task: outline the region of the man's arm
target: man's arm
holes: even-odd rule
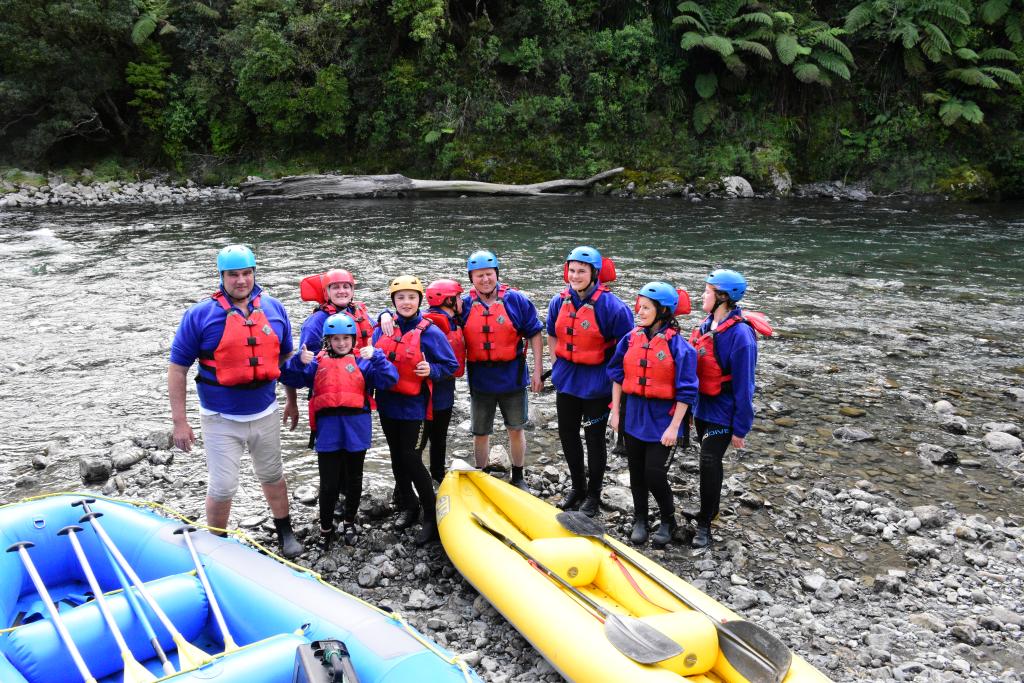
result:
[[[188,367],[169,362],[168,375],[168,392],[171,408],[173,427],[173,439],[174,445],[184,452],[189,452],[196,439],[193,431],[187,419],[185,398],[186,392]]]
[[[543,369],[543,339],[541,333],[538,332],[528,339],[532,351],[534,363],[531,380],[531,388],[534,393],[540,393],[543,389],[543,381],[542,377]]]

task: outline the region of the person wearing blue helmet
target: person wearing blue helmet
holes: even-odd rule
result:
[[[529,492],[524,475],[526,448],[524,427],[528,419],[528,402],[526,386],[539,393],[542,389],[542,360],[543,342],[540,333],[543,328],[534,305],[527,297],[499,282],[499,260],[492,251],[478,249],[467,258],[467,269],[472,285],[471,292],[463,297],[463,332],[466,344],[468,381],[471,397],[471,419],[476,465],[482,468],[488,465],[490,441],[496,411],[499,406],[508,432],[510,457],[512,464],[511,484]],[[527,365],[525,343],[532,351],[534,364],[531,372]]]
[[[597,515],[607,459],[605,433],[613,385],[607,374],[607,363],[615,346],[633,327],[632,316],[627,306],[613,294],[600,278],[605,261],[598,250],[588,246],[574,248],[567,256],[563,268],[563,278],[568,286],[550,300],[546,328],[554,359],[551,378],[556,390],[556,404],[559,436],[570,474],[571,488],[559,505],[562,510],[578,509],[589,516]],[[581,423],[585,434],[587,456],[586,467],[580,433]]]
[[[370,411],[370,397],[373,389],[389,390],[398,380],[398,371],[381,350],[368,345],[355,349],[358,332],[357,322],[348,314],[336,313],[326,318],[322,327],[323,348],[310,349],[303,345],[299,354],[288,361],[288,370],[302,378],[302,385],[311,389],[309,404],[309,422],[314,434],[320,480],[319,510],[320,518],[320,547],[326,549],[334,538],[334,512],[344,486],[345,497],[341,532],[346,545],[355,544],[358,533],[356,518],[362,492],[363,468],[366,452],[371,444],[372,425]]]
[[[699,393],[694,411],[696,432],[700,445],[700,509],[695,513],[686,513],[696,522],[697,530],[692,542],[694,548],[704,548],[712,543],[711,523],[718,515],[724,474],[723,457],[729,446],[742,449],[753,422],[754,378],[758,352],[755,330],[772,333],[761,314],[746,315],[738,305],[747,290],[747,282],[741,274],[733,270],[716,269],[706,277],[701,309],[708,315],[700,326],[693,331],[690,340],[698,356]]]
[[[630,542],[643,545],[648,539],[649,493],[658,504],[661,522],[649,540],[657,547],[663,547],[671,541],[676,528],[673,495],[667,479],[667,471],[671,454],[677,443],[687,410],[695,402],[697,393],[696,354],[680,333],[676,315],[689,313],[689,298],[684,290],[677,290],[665,282],[651,282],[640,289],[635,306],[637,326],[619,342],[608,365],[608,375],[613,382],[612,403],[609,422],[613,430],[623,430],[634,509],[634,520]],[[624,399],[625,408],[620,426],[620,408]]]
[[[196,439],[186,416],[187,372],[198,359],[197,386],[202,431],[209,475],[206,502],[207,525],[219,529],[227,529],[233,496],[237,492],[241,455],[247,449],[274,519],[282,555],[292,559],[304,551],[291,528],[288,496],[282,461],[276,387],[282,366],[293,352],[291,325],[283,305],[265,293],[255,280],[256,259],[249,247],[231,244],[220,251],[216,260],[221,285],[213,295],[189,308],[182,318],[172,342],[168,375],[168,390],[172,412],[174,445],[188,453]],[[282,419],[294,431],[298,418],[295,388],[285,387],[286,403]]]

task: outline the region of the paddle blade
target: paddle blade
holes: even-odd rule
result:
[[[792,662],[792,653],[781,640],[761,627],[751,622],[739,620],[719,624],[719,644],[722,654],[732,667],[752,683],[781,683],[787,674]]]
[[[184,638],[179,632],[172,636],[177,648],[179,660],[179,669],[183,671],[187,669],[193,669],[201,666],[212,659],[211,655],[188,642]]]
[[[610,643],[630,659],[642,664],[654,664],[682,654],[684,650],[680,645],[646,623],[634,618],[621,616],[609,613],[605,618],[604,631]]]
[[[132,657],[130,652],[125,651],[122,656],[124,664],[123,670],[124,678],[124,683],[149,683],[157,680],[157,677],[141,664]]]
[[[589,517],[584,513],[579,511],[565,511],[557,514],[556,519],[561,525],[565,529],[579,536],[583,536],[599,538],[603,538],[604,534],[604,527],[596,520]]]

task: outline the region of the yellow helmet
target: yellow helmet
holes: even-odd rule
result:
[[[418,292],[422,297],[424,293],[424,288],[419,278],[412,275],[401,275],[394,278],[389,285],[388,292],[390,296],[396,292],[404,290],[410,290]]]

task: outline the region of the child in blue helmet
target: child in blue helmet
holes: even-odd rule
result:
[[[301,376],[304,385],[312,389],[309,403],[310,424],[314,434],[320,478],[319,501],[321,548],[328,548],[334,536],[334,511],[343,485],[345,496],[342,536],[347,544],[354,544],[357,538],[356,515],[361,497],[364,459],[371,442],[370,394],[375,388],[388,389],[398,381],[398,371],[382,351],[371,346],[364,346],[356,352],[354,347],[358,330],[355,320],[348,315],[339,313],[328,317],[322,326],[323,348],[316,353],[302,344],[300,353],[289,360],[289,369],[294,376]]]
[[[613,387],[607,373],[607,363],[618,341],[633,328],[632,316],[627,306],[608,289],[604,281],[614,279],[613,268],[604,268],[609,262],[594,247],[582,246],[574,249],[567,255],[563,270],[566,288],[550,300],[546,325],[552,358],[552,382],[557,390],[556,403],[559,436],[571,477],[571,489],[558,506],[564,510],[578,509],[592,518],[598,511],[607,457],[605,431]],[[587,456],[585,467],[583,443],[580,437],[581,423],[585,434]]]
[[[648,493],[652,494],[658,504],[661,523],[649,540],[659,548],[669,543],[676,528],[673,495],[668,483],[667,470],[672,451],[676,444],[687,409],[697,398],[696,353],[679,331],[675,315],[689,312],[688,295],[663,282],[651,282],[641,288],[636,303],[637,326],[619,342],[608,366],[608,375],[613,383],[612,403],[609,422],[613,430],[619,430],[621,401],[626,398],[622,429],[624,436],[634,508],[634,523],[630,539],[635,545],[648,541]]]
[[[742,298],[747,288],[746,279],[734,270],[719,269],[708,274],[702,298],[702,310],[709,315],[693,333],[690,342],[697,348],[700,389],[694,412],[697,437],[700,443],[700,509],[694,517],[698,528],[691,544],[697,548],[707,547],[712,541],[710,524],[718,516],[723,478],[723,457],[728,447],[744,448],[745,437],[752,427],[753,413],[754,377],[757,359],[757,343],[755,330],[771,335],[771,329],[761,314],[745,314],[737,304]]]

